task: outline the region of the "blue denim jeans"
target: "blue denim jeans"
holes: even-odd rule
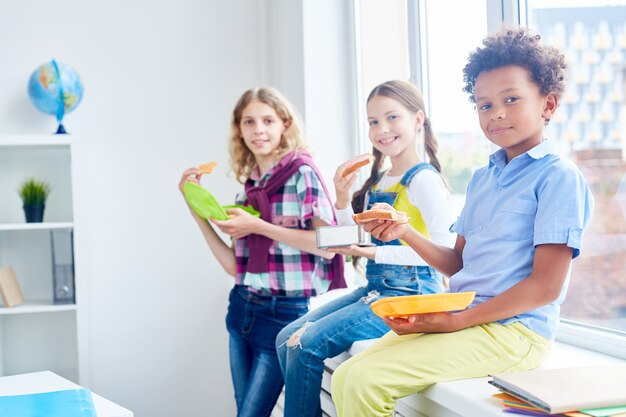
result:
[[[370,263],[367,267],[367,286],[359,288],[353,292],[326,304],[287,325],[278,335],[276,342],[279,359],[285,382],[285,406],[284,417],[296,417],[321,416],[320,401],[320,391],[325,359],[336,356],[350,347],[353,342],[380,337],[390,330],[384,321],[373,313],[369,304],[378,299],[394,296],[441,292],[443,288],[442,277],[433,268],[425,266],[402,266]]]
[[[283,378],[281,373],[275,348],[275,340],[278,333],[285,325],[307,313],[310,299],[303,297],[284,297],[262,296],[248,291],[245,286],[235,285],[230,294],[228,311],[226,322],[229,335],[230,364],[237,408],[237,417],[269,417],[283,386]]]

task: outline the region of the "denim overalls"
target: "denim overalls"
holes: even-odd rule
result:
[[[444,290],[442,276],[429,266],[410,266],[379,264],[369,260],[367,264],[367,285],[311,311],[283,328],[275,339],[281,368],[285,382],[284,417],[321,417],[320,392],[325,359],[336,356],[347,349],[356,341],[377,338],[382,336],[390,330],[382,319],[374,314],[369,306],[371,302],[386,297],[440,292]],[[383,192],[369,191],[369,207],[376,202],[395,203],[398,196],[396,192]],[[418,164],[406,173],[401,181],[403,188],[407,186],[415,174],[424,169],[434,169],[428,164]],[[385,243],[372,239],[379,245],[400,245],[400,241]]]
[[[371,285],[371,290],[376,290],[380,286],[396,289],[402,289],[408,292],[406,295],[428,293],[438,293],[444,291],[442,276],[433,268],[429,266],[406,266],[383,264],[378,264],[372,260],[368,260],[366,268],[366,275],[368,282],[368,289]],[[366,208],[370,210],[375,203],[386,203],[394,207],[399,194],[395,192],[370,190],[366,196]],[[406,172],[399,183],[406,189],[414,176],[423,170],[435,170],[429,163],[419,163]],[[384,242],[372,237],[372,242],[378,246],[403,244],[398,239],[388,242]],[[411,212],[406,214],[411,219]]]

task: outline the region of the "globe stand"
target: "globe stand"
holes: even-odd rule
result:
[[[60,123],[56,132],[56,134],[67,134],[67,133],[63,125],[61,124]]]

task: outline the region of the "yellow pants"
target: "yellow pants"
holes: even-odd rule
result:
[[[539,366],[550,351],[551,342],[519,323],[505,325],[491,323],[464,329],[455,333],[398,335],[391,331],[364,351],[356,355],[339,366],[332,376],[332,395],[339,417],[391,416],[397,399],[416,393],[437,382],[486,376],[493,373],[528,370]]]

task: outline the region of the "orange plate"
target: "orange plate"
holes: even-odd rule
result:
[[[413,314],[462,310],[471,304],[475,296],[475,292],[459,292],[457,293],[450,293],[428,294],[405,296],[400,296],[384,298],[376,301],[371,304],[371,308],[375,314],[381,317],[392,316],[396,317],[407,316]]]

